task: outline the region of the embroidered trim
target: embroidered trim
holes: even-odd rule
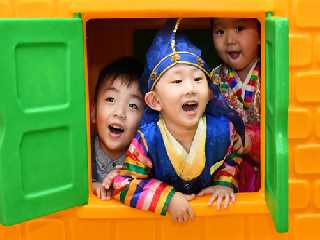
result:
[[[210,169],[210,173],[212,176],[214,172],[215,173],[218,168],[223,165],[223,164],[225,160],[224,158],[223,160],[221,160],[215,163]]]
[[[148,151],[148,145],[146,140],[145,139],[144,133],[140,130],[136,131],[140,134],[142,140],[145,147],[146,147],[146,151]]]
[[[171,68],[175,65],[178,64],[182,64],[191,65],[196,67],[203,71],[208,77],[209,75],[209,73],[201,66],[192,62],[186,61],[177,61],[169,65],[163,70],[161,72],[157,77],[157,79],[153,81],[152,87],[151,87],[150,91],[154,89],[155,86],[159,80],[166,71]]]
[[[152,81],[156,81],[157,79],[157,74],[154,72],[152,72],[150,76],[150,77]]]
[[[245,124],[250,123],[255,123],[260,122],[260,114],[261,110],[260,97],[260,59],[257,59],[256,63],[252,65],[250,70],[246,77],[246,81],[242,82],[236,72],[235,72],[226,65],[222,64],[215,68],[211,73],[213,75],[211,79],[214,84],[218,85],[221,93],[231,108],[238,112],[242,118]]]
[[[257,81],[259,81],[260,66],[260,62],[258,60],[251,72],[251,74],[249,80],[246,85],[243,86],[243,84],[234,70],[230,68],[227,68],[222,71],[223,76],[221,77],[223,78],[221,84],[220,88],[222,91],[227,89],[229,87],[233,92],[233,96],[231,96],[231,101],[233,101],[237,99],[242,103],[245,110],[249,108],[252,103],[254,93],[256,89]]]
[[[177,53],[176,53],[172,55],[171,59],[174,63],[175,62],[181,59],[180,55]]]
[[[198,58],[196,59],[200,67],[201,65],[203,67],[205,64],[204,60],[200,57],[196,57]]]
[[[182,54],[188,54],[193,56],[197,58],[197,57],[201,58],[201,57],[192,52],[184,51],[176,51],[176,52],[168,54],[161,59],[159,61],[155,66],[151,72],[155,72],[155,71],[162,62],[169,57],[170,57],[175,54],[177,54],[177,53],[181,55]]]

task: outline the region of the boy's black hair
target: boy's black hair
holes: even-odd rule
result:
[[[98,102],[97,101],[97,97],[101,87],[107,80],[112,84],[115,79],[121,77],[121,81],[129,86],[131,83],[136,82],[138,83],[141,93],[144,94],[144,89],[146,88],[146,84],[143,80],[141,76],[143,71],[143,65],[134,57],[127,56],[118,59],[111,63],[107,65],[100,71],[98,79],[95,87],[94,98],[94,103]]]

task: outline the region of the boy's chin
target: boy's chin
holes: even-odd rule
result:
[[[196,128],[199,122],[200,118],[195,118],[195,119],[188,121],[182,122],[184,123],[180,124],[186,128],[191,129]]]
[[[125,151],[127,147],[127,146],[123,144],[123,140],[122,142],[117,143],[119,144],[114,144],[110,145],[109,149],[113,151],[122,152],[120,151]]]
[[[235,63],[230,63],[229,66],[236,71],[241,71],[242,67],[243,68],[241,64]]]
[[[236,62],[229,64],[229,66],[237,72],[240,72],[246,69],[249,63],[247,64],[243,64],[246,63],[243,59],[241,60],[240,60]]]

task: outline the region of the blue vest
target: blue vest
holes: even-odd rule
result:
[[[152,173],[153,177],[162,181],[169,185],[173,186],[177,191],[188,194],[200,192],[203,188],[210,186],[212,183],[212,176],[210,173],[210,168],[217,162],[223,159],[226,153],[227,148],[230,143],[230,138],[229,121],[224,117],[214,117],[208,114],[206,115],[206,144],[205,148],[206,160],[205,166],[201,174],[197,177],[189,181],[186,181],[180,178],[176,173],[167,154],[161,134],[156,122],[146,124],[140,127],[140,129],[143,133],[148,146],[147,156],[151,159],[153,164]]]

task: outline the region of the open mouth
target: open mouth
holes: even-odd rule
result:
[[[122,127],[115,125],[109,125],[108,127],[111,133],[118,134],[120,134],[124,132],[124,129]]]
[[[240,51],[229,51],[228,54],[233,60],[237,59],[240,55]]]
[[[184,103],[182,106],[182,109],[187,112],[192,112],[196,110],[198,106],[198,103],[196,102],[186,102],[188,103]]]

